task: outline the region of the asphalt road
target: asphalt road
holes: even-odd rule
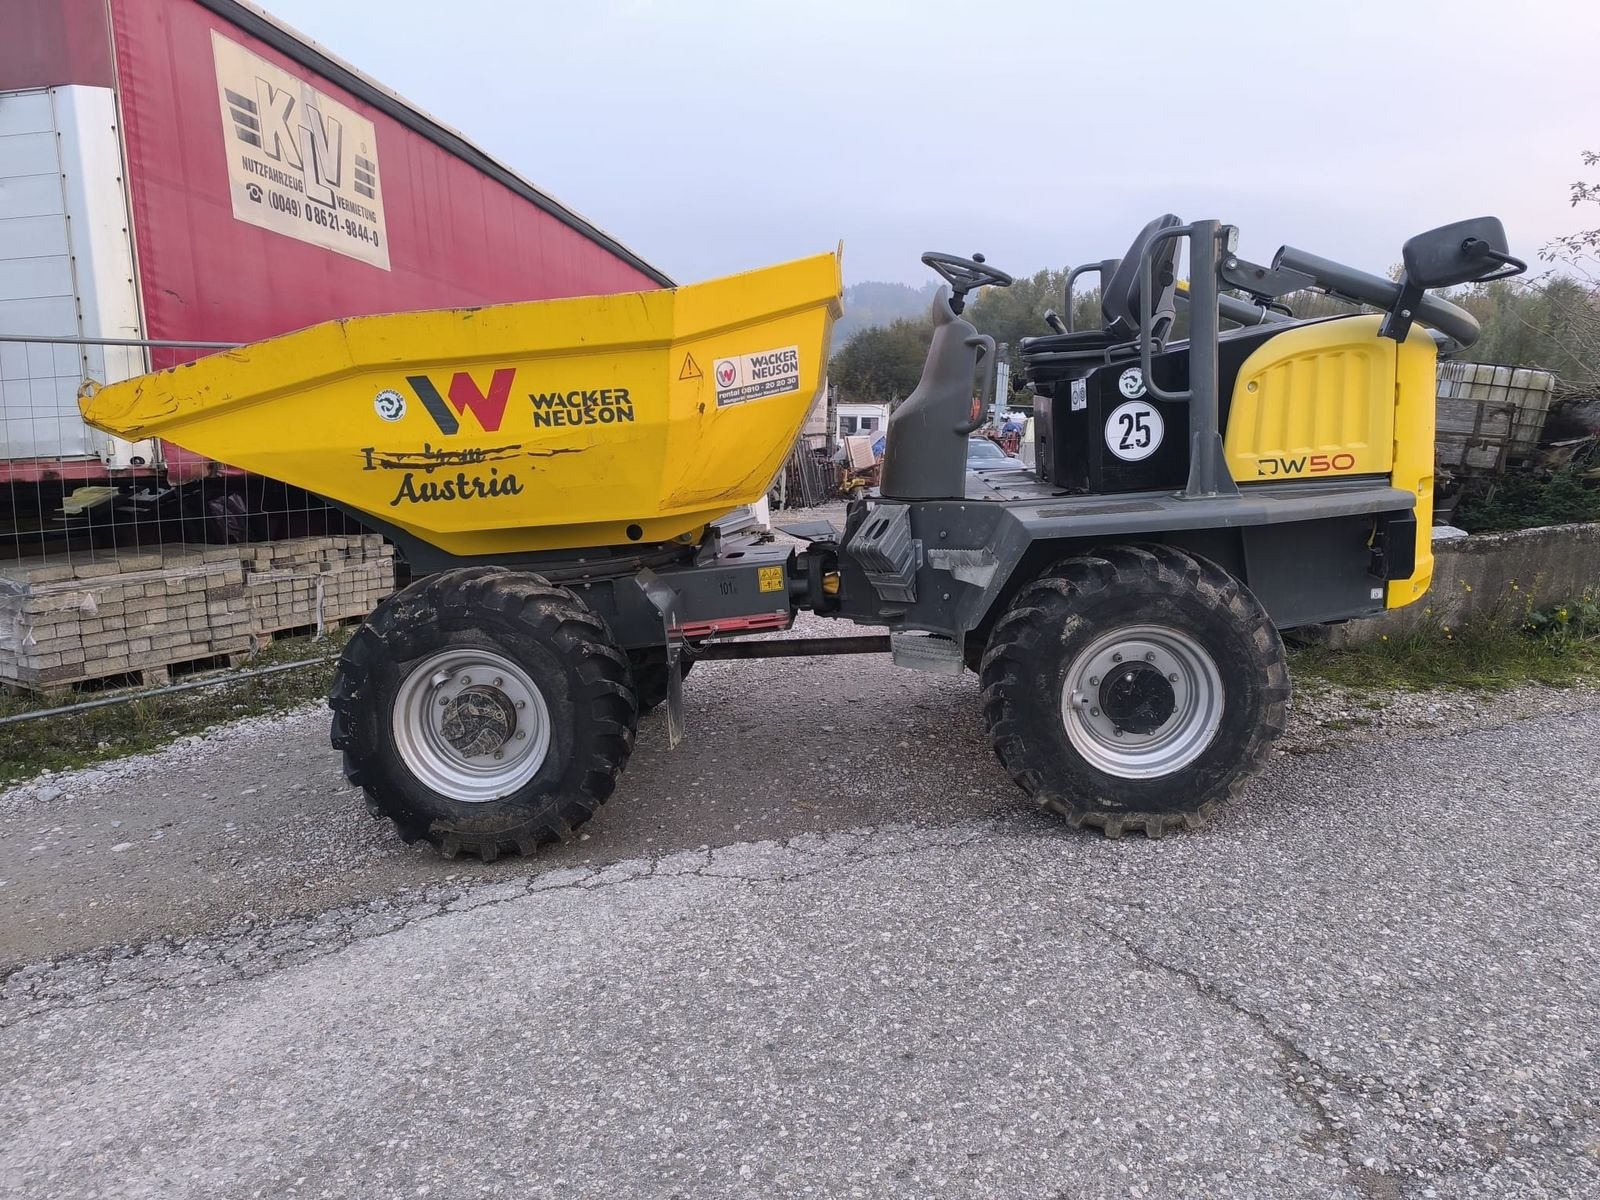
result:
[[[1600,870],[1600,712],[1589,695],[1568,714],[1516,718],[1517,705],[1490,707],[1464,732],[1298,739],[1210,830],[1156,842],[1075,834],[1027,810],[982,743],[975,683],[897,673],[882,660],[701,665],[690,679],[690,741],[670,753],[652,720],[620,793],[577,841],[532,862],[448,863],[397,843],[343,788],[319,713],[268,724],[123,767],[0,798],[0,1196],[1031,1197],[1132,1196],[1569,1197],[1600,1194]]]

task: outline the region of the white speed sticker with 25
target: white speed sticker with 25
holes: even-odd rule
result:
[[[1105,442],[1109,451],[1122,461],[1135,462],[1147,458],[1159,448],[1164,436],[1164,421],[1160,412],[1146,400],[1131,400],[1118,405],[1108,416],[1105,427]]]

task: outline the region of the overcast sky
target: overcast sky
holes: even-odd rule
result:
[[[1584,148],[1600,150],[1600,0],[1252,0],[1073,2],[898,0],[661,0],[386,0],[381,4],[263,0],[268,10],[444,121],[682,282],[828,250],[843,239],[847,278],[922,282],[921,250],[985,251],[994,264],[1019,273],[1120,254],[1140,224],[1164,211],[1238,224],[1246,256],[1264,259],[1286,242],[1382,273],[1410,234],[1453,219],[1493,212],[1505,220],[1514,251],[1526,253],[1581,222],[1566,200]]]

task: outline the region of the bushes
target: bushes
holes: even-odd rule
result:
[[[1528,529],[1551,525],[1600,521],[1600,490],[1587,485],[1579,469],[1568,467],[1543,476],[1528,473],[1510,475],[1496,481],[1483,496],[1464,496],[1456,509],[1454,523],[1470,533]]]
[[[1523,631],[1557,649],[1600,643],[1600,594],[1587,594],[1577,600],[1529,613]]]

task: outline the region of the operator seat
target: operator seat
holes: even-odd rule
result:
[[[1102,286],[1102,328],[1021,338],[1018,349],[1031,369],[1037,360],[1039,365],[1054,364],[1083,354],[1098,360],[1109,348],[1135,342],[1140,328],[1140,265],[1158,233],[1184,224],[1176,215],[1166,214],[1148,223],[1138,234],[1113,274]],[[1180,239],[1170,237],[1158,247],[1152,265],[1152,279],[1155,295],[1151,304],[1156,345],[1163,345],[1175,318],[1176,263]]]

